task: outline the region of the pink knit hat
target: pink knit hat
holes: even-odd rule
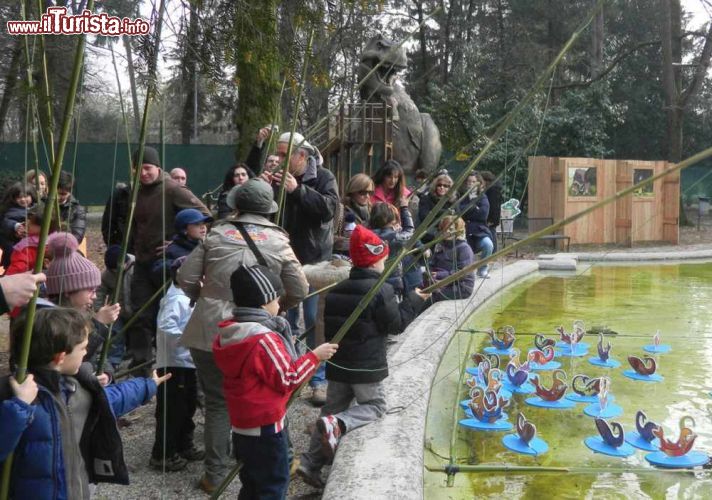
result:
[[[52,260],[46,272],[47,280],[46,284],[48,295],[52,296],[81,290],[97,288],[101,283],[101,274],[99,269],[89,260],[77,252],[78,244],[76,239],[71,233],[59,232],[51,235],[48,240],[47,251]]]

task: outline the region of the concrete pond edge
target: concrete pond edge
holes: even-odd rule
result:
[[[463,300],[439,302],[420,315],[400,337],[398,344],[389,350],[389,376],[384,382],[388,407],[388,413],[378,421],[348,433],[341,440],[322,499],[423,498],[424,433],[430,392],[440,361],[455,331],[486,301],[508,286],[538,271],[576,271],[579,262],[608,262],[651,263],[665,261],[698,260],[712,260],[712,247],[696,250],[605,253],[566,253],[543,255],[536,260],[521,260],[492,271],[489,279],[476,279],[474,296]]]

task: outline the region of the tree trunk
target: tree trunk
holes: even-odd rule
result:
[[[19,36],[15,38],[11,59],[10,66],[5,77],[2,100],[0,103],[0,137],[4,136],[5,123],[12,98],[13,98],[16,84],[17,83],[21,57],[23,37]]]
[[[604,13],[603,6],[601,6],[593,21],[592,28],[592,35],[591,58],[590,64],[591,70],[591,78],[593,79],[598,77],[603,66],[604,24]],[[597,4],[597,0],[590,0],[593,5]]]
[[[235,38],[236,42],[235,52],[237,57],[238,101],[236,116],[236,125],[239,132],[237,158],[244,157],[248,153],[257,131],[272,120],[277,106],[281,85],[279,70],[283,62],[280,57],[277,28],[277,0],[266,0],[236,9],[234,26],[239,27],[240,31]]]
[[[417,1],[416,4],[419,27],[419,46],[420,68],[424,75],[428,67],[427,60],[426,28],[423,22],[424,18],[423,3],[422,1]],[[428,96],[428,78],[421,78],[422,92],[423,97]]]
[[[198,76],[197,71],[197,54],[194,52],[199,45],[199,27],[198,23],[199,17],[198,10],[200,6],[200,2],[194,2],[189,10],[189,20],[186,40],[183,44],[182,51],[181,78],[184,95],[184,99],[182,111],[180,119],[181,139],[181,144],[190,144],[192,138],[197,136],[197,130],[194,130],[195,126],[195,102],[198,98],[196,85]]]

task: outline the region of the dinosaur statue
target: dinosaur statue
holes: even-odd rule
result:
[[[403,48],[379,34],[368,41],[361,56],[358,72],[359,82],[380,62],[384,61],[360,88],[361,98],[368,102],[386,102],[393,107],[393,158],[399,162],[407,173],[411,173],[418,169],[433,171],[438,165],[442,149],[439,131],[429,114],[421,113],[400,82],[396,82],[396,74],[407,67],[407,56]]]

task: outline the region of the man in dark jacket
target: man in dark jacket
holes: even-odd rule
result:
[[[333,244],[333,221],[339,201],[336,181],[332,173],[321,166],[321,156],[316,148],[309,144],[301,134],[286,133],[281,135],[277,143],[277,155],[285,162],[290,139],[294,142],[288,169],[285,180],[285,197],[282,226],[290,234],[290,243],[301,265],[313,264],[331,259]],[[319,296],[315,295],[303,302],[304,321],[307,345],[311,348],[316,347],[315,329]],[[326,383],[322,364],[309,383],[313,390],[311,402],[316,405],[324,404],[326,397]],[[272,183],[277,200],[282,179],[282,170],[273,173],[263,172],[262,177]],[[287,312],[287,317],[294,332],[298,332],[298,307]]]
[[[329,384],[328,396],[311,437],[309,450],[303,454],[298,473],[306,483],[316,487],[324,486],[320,474],[321,467],[332,460],[341,435],[380,418],[386,411],[385,393],[382,382],[388,375],[386,352],[386,335],[401,333],[417,315],[430,294],[424,294],[418,289],[408,294],[399,305],[395,299],[393,287],[385,282],[379,291],[339,343],[339,348],[327,368],[326,373]],[[384,269],[384,265],[389,253],[388,246],[370,230],[358,225],[350,237],[350,255],[354,265],[347,280],[341,282],[326,296],[325,315],[325,332],[328,342],[332,339],[363,298],[375,285]],[[356,404],[350,405],[355,398]]]
[[[104,211],[102,215],[102,236],[107,248],[113,245],[122,245],[129,215],[131,189],[126,183],[118,182],[106,203]],[[131,241],[127,252],[132,253],[133,251]]]
[[[72,174],[65,171],[61,171],[58,185],[57,196],[59,205],[60,219],[63,225],[66,225],[66,230],[75,236],[78,242],[81,244],[86,230],[86,216],[87,212],[85,207],[81,206],[71,193],[72,191],[74,182]]]
[[[145,147],[142,164],[136,168],[140,183],[134,214],[134,223],[132,229],[132,237],[136,260],[131,292],[132,305],[136,311],[146,304],[160,287],[152,278],[151,270],[155,262],[163,257],[163,251],[175,233],[175,218],[178,212],[186,208],[193,208],[210,217],[210,212],[190,190],[176,183],[161,168],[159,154],[154,148]],[[129,351],[133,358],[132,367],[151,360],[152,340],[155,334],[158,300],[155,301],[140,315],[129,333]],[[138,159],[137,151],[134,156],[135,166]],[[147,367],[144,372],[149,372]]]
[[[491,171],[482,171],[482,177],[485,183],[485,193],[488,199],[490,209],[487,219],[487,224],[490,230],[493,244],[493,252],[497,252],[497,236],[496,227],[501,223],[501,206],[503,202],[502,187],[496,176]]]

